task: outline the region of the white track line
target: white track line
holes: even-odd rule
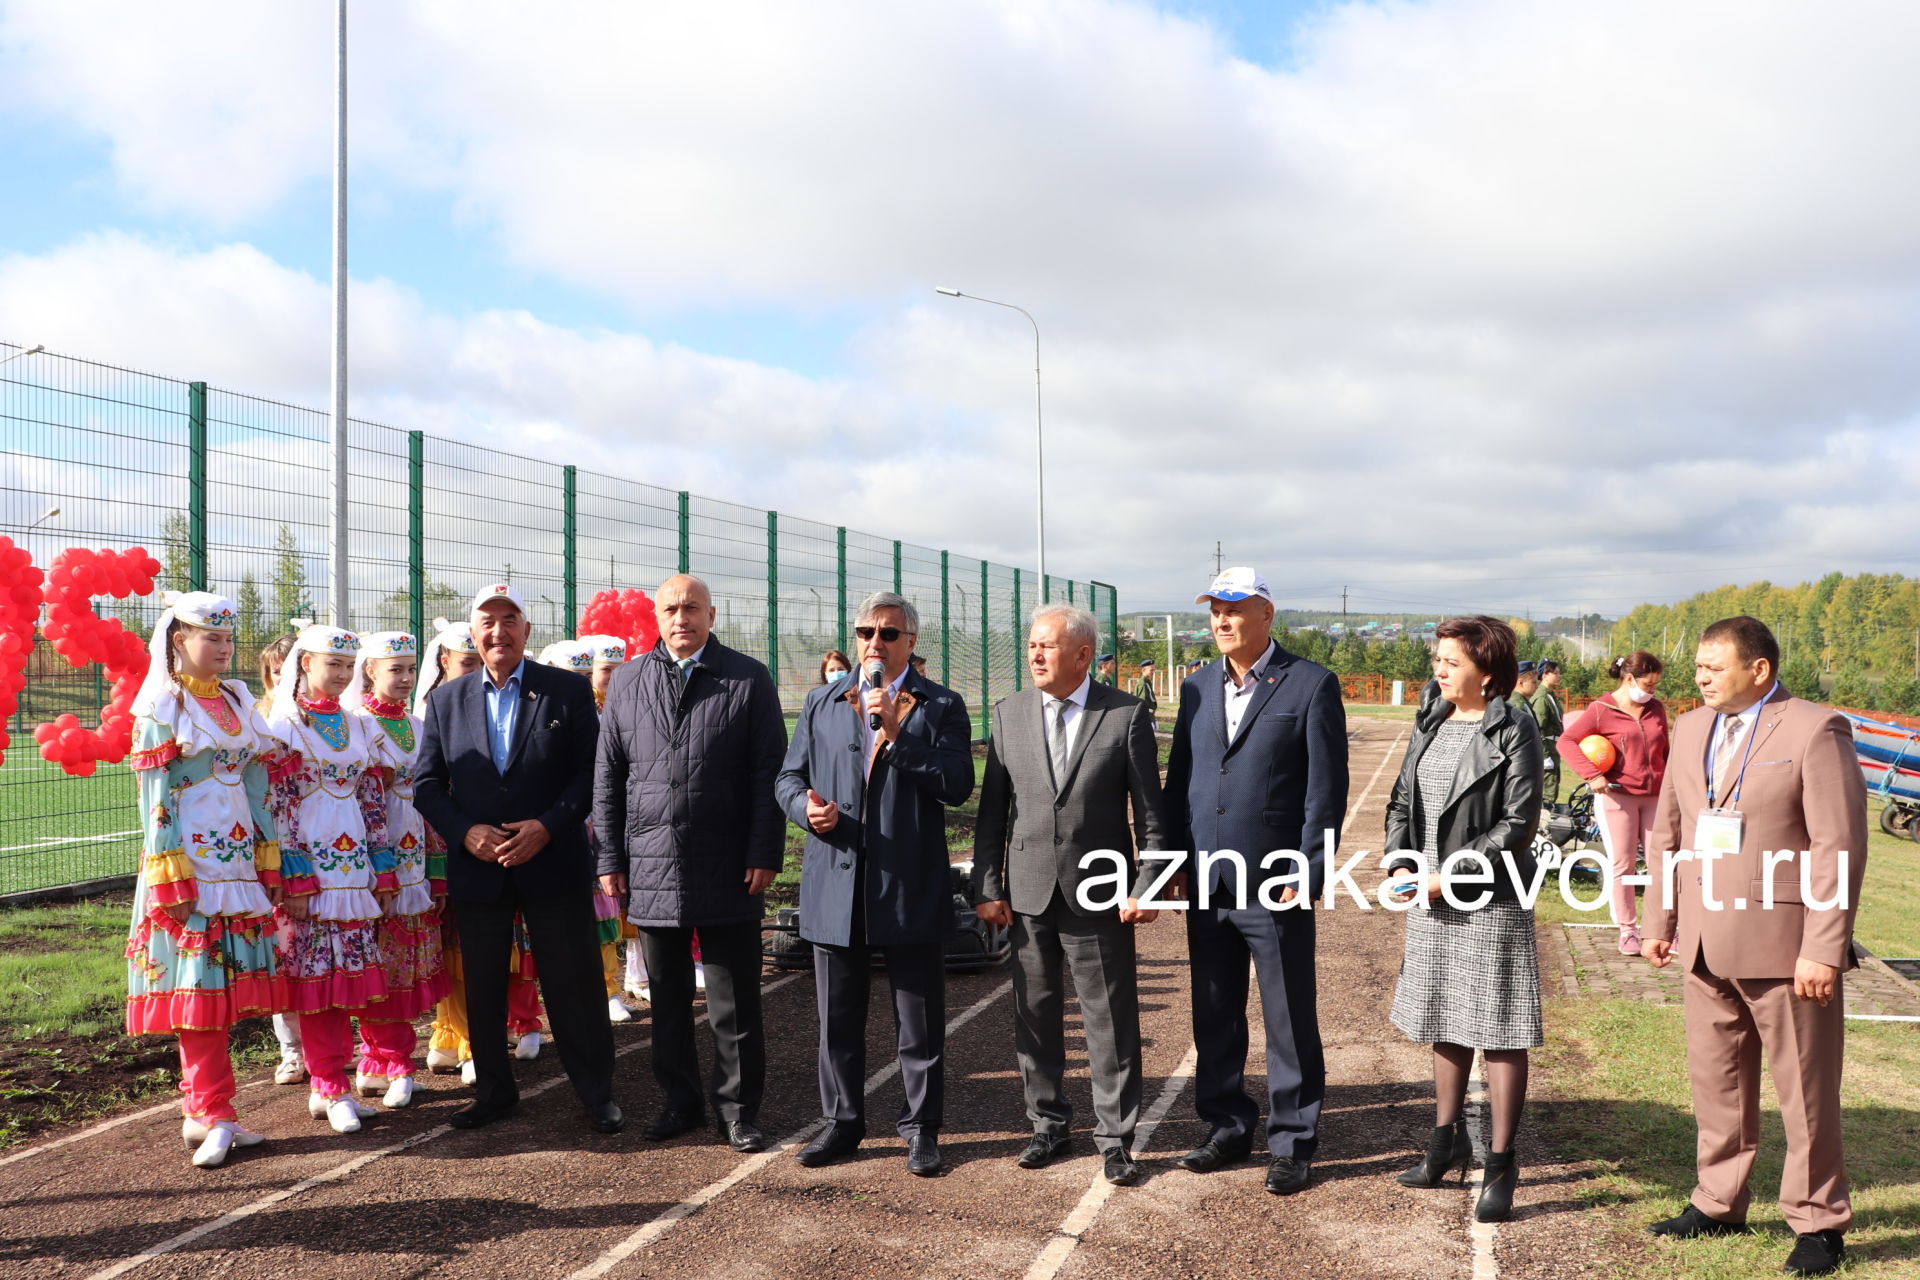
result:
[[[1094,1182],[1045,1245],[1026,1273],[1026,1280],[1052,1280],[1064,1265],[1086,1232],[1093,1226],[1106,1202],[1117,1189],[1101,1173],[1096,1175]],[[1159,1096],[1137,1130],[1133,1150],[1143,1153],[1149,1146],[1157,1128],[1165,1119],[1173,1104],[1184,1090],[1197,1065],[1197,1047],[1191,1045],[1175,1072],[1166,1082]]]
[[[110,832],[80,837],[50,838],[19,845],[0,848],[0,855],[37,850],[44,850],[57,846],[67,844],[86,843],[141,835],[143,831],[137,829],[128,831]]]
[[[88,1276],[85,1280],[111,1280],[158,1257],[174,1251],[315,1187],[340,1180],[387,1156],[422,1145],[456,1130],[449,1125],[443,1124],[393,1144],[364,1154],[149,1247],[138,1254]],[[569,1081],[563,1072],[524,1091],[519,1095],[522,1101],[538,1096]],[[763,996],[806,975],[793,973],[762,986]],[[616,1050],[614,1056],[618,1058],[639,1050],[643,1042],[637,1041]],[[694,1025],[706,1020],[703,1013]]]
[[[0,1158],[0,1167],[18,1161],[28,1159],[139,1120],[170,1111],[178,1115],[180,1104],[176,1099],[114,1118],[69,1135]],[[256,1081],[240,1086],[241,1090],[257,1088],[268,1081]]]
[[[1470,1185],[1475,1193],[1468,1198],[1468,1224],[1472,1250],[1472,1280],[1496,1280],[1499,1274],[1495,1250],[1497,1235],[1496,1224],[1479,1222],[1474,1212],[1479,1190],[1485,1183],[1485,1161],[1490,1149],[1486,1126],[1487,1090],[1483,1055],[1476,1051],[1464,1107],[1468,1130],[1478,1159]]]
[[[1052,1280],[1065,1264],[1116,1188],[1098,1174],[1093,1184],[1045,1244],[1026,1274],[1026,1280]],[[1197,1044],[1190,1046],[1175,1074],[1167,1081],[1144,1122],[1136,1132],[1135,1151],[1144,1151],[1158,1125],[1162,1122],[1195,1070],[1197,1063]],[[1342,830],[1359,813],[1369,799],[1378,780],[1406,737],[1405,731],[1397,734],[1357,799],[1353,800],[1343,819]]]
[[[825,1119],[817,1119],[767,1150],[747,1158],[724,1177],[697,1190],[687,1198],[665,1210],[600,1255],[593,1262],[571,1273],[565,1280],[597,1280],[633,1254],[651,1245],[688,1217],[731,1188],[812,1137],[821,1127]],[[948,1022],[945,1032],[949,1037],[1012,989],[1010,979]],[[898,1057],[868,1078],[864,1092],[869,1096],[899,1072]]]

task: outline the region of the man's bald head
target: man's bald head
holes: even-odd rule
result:
[[[675,574],[660,584],[655,597],[656,616],[662,639],[671,655],[676,658],[689,657],[703,649],[711,634],[716,614],[710,589],[702,579],[688,574]]]

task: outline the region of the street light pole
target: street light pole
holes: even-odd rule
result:
[[[44,352],[46,349],[43,343],[17,351],[0,359],[0,364],[5,364],[20,358]]]
[[[335,162],[334,167],[332,268],[333,280],[331,420],[332,506],[329,538],[332,611],[335,626],[350,629],[348,513],[347,322],[347,0],[338,0],[337,10]]]
[[[968,294],[956,289],[940,287],[935,291],[946,296],[969,299],[1003,307],[1017,311],[1030,321],[1034,331],[1035,348],[1036,433],[1035,442],[1036,490],[1036,545],[1043,604],[1050,598],[1050,585],[1046,569],[1045,550],[1044,493],[1044,460],[1040,338],[1037,322],[1029,312],[1015,304]]]

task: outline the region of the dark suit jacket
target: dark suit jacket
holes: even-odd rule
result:
[[[1166,781],[1169,834],[1190,851],[1235,849],[1247,862],[1249,903],[1254,902],[1261,858],[1273,850],[1296,850],[1307,857],[1311,882],[1305,891],[1318,898],[1325,880],[1325,831],[1332,830],[1336,844],[1345,815],[1348,789],[1347,736],[1339,682],[1329,670],[1276,646],[1232,744],[1225,742],[1224,658],[1217,659],[1183,682]],[[1214,864],[1216,880],[1227,873],[1223,864]]]
[[[599,720],[589,680],[584,675],[527,661],[523,672],[521,698],[505,773],[496,769],[490,752],[484,668],[441,685],[429,694],[420,745],[416,806],[448,847],[448,893],[454,901],[494,902],[510,883],[520,896],[535,897],[590,889],[594,872],[585,826],[591,800]],[[467,831],[476,824],[496,825],[531,818],[540,819],[550,835],[549,844],[528,862],[510,869],[477,859],[463,847]]]
[[[1007,900],[1015,912],[1035,916],[1046,909],[1056,888],[1075,913],[1092,915],[1078,903],[1076,889],[1089,874],[1110,874],[1112,862],[1099,859],[1086,869],[1079,865],[1082,855],[1095,850],[1117,850],[1133,865],[1135,848],[1158,850],[1165,847],[1162,797],[1153,725],[1144,701],[1094,681],[1075,733],[1064,779],[1055,780],[1045,737],[1043,693],[1028,687],[995,705],[977,819],[972,882],[974,903]],[[1139,896],[1158,869],[1134,866],[1127,878],[1126,896]]]
[[[775,790],[786,817],[807,833],[800,891],[800,933],[805,940],[826,945],[851,946],[857,854],[866,860],[866,941],[874,945],[939,942],[953,933],[954,913],[946,835],[946,806],[964,803],[974,788],[970,726],[965,702],[955,693],[909,671],[901,687],[902,727],[893,749],[868,780],[859,683],[855,678],[814,689],[804,703]],[[839,821],[825,836],[811,832],[805,814],[809,787],[841,807]]]

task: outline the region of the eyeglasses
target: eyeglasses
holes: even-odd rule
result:
[[[871,641],[877,633],[882,641],[889,644],[897,641],[904,633],[900,628],[890,627],[855,626],[854,630],[856,637],[862,641]]]

